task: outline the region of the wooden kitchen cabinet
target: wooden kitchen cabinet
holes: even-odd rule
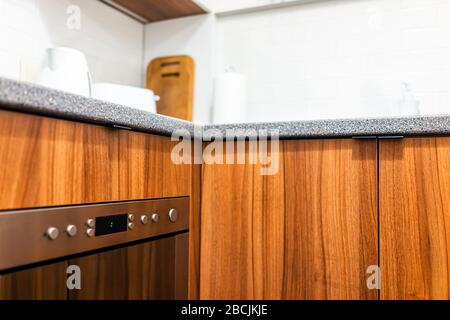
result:
[[[68,205],[174,197],[191,196],[192,180],[192,165],[175,165],[171,160],[171,150],[174,144],[169,137],[160,136],[88,124],[8,111],[0,110],[0,162],[4,170],[0,170],[0,210]]]
[[[111,250],[61,262],[0,275],[0,300],[151,300],[170,299],[184,300],[188,298],[188,258],[189,235],[186,233],[121,248]],[[81,276],[81,290],[68,290],[66,281],[68,277],[66,270],[69,265],[75,265],[80,268]]]
[[[294,141],[285,143],[285,197],[286,201],[285,220],[285,246],[284,250],[286,291],[289,297],[312,299],[377,299],[378,295],[377,290],[369,290],[367,286],[367,267],[378,264],[378,228],[376,184],[377,180],[377,156],[376,141],[360,141],[343,139],[339,140]]]
[[[377,140],[362,141],[347,139],[282,141],[279,155],[280,168],[277,174],[272,176],[260,176],[259,165],[203,165],[202,180],[202,213],[200,298],[205,299],[378,299],[378,292],[367,288],[367,267],[378,264],[377,170]]]
[[[163,0],[165,1],[157,0],[113,0],[106,2],[106,0],[101,0],[109,5],[127,13],[121,8],[124,8],[135,15],[132,16],[137,16],[139,21],[146,23],[154,22],[202,14],[207,12],[198,4],[205,1],[187,0]]]
[[[139,200],[189,197],[190,213],[189,233],[82,256],[71,260],[35,267],[18,271],[0,273],[0,299],[185,299],[349,299],[450,299],[449,243],[450,208],[450,137],[428,137],[387,140],[321,139],[280,141],[279,170],[275,175],[261,176],[261,165],[174,165],[169,156],[174,143],[165,137],[8,111],[0,112],[0,211],[44,207],[52,207]],[[82,290],[78,292],[66,290],[66,267],[73,263],[82,267]],[[368,290],[366,268],[377,265],[381,266],[381,290]]]
[[[67,276],[66,272],[67,264],[65,261],[44,266],[36,267],[22,271],[0,275],[0,300],[63,300],[67,299],[67,289],[66,284]]]
[[[70,260],[70,264],[79,266],[82,274],[81,290],[69,290],[69,299],[78,300],[156,300],[187,299],[188,295],[188,234],[183,234],[132,246],[113,250],[76,259]]]
[[[430,138],[409,138],[401,140],[380,141],[380,261],[382,272],[382,282],[381,299],[450,299],[450,275],[449,271],[450,257],[450,137],[432,137]]]
[[[175,143],[168,137],[90,124],[4,110],[0,110],[0,163],[3,167],[0,171],[0,211],[28,209],[42,207],[53,207],[154,199],[190,197],[189,228],[193,230],[189,234],[190,240],[183,238],[189,247],[189,284],[184,284],[189,289],[189,297],[193,299],[198,298],[199,261],[200,257],[197,253],[199,248],[200,198],[200,165],[175,165],[171,160],[171,151]],[[5,287],[5,283],[22,283],[20,278],[2,277],[2,287],[9,295],[12,289]],[[37,286],[36,296],[39,297],[39,282],[30,286]],[[187,248],[185,253],[181,251],[180,255],[188,255]],[[176,286],[181,286],[182,282],[178,281]],[[35,279],[34,272],[30,274]]]

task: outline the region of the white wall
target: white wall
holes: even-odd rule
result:
[[[88,61],[95,82],[105,81],[138,86],[142,84],[143,70],[142,66],[143,38],[143,25],[135,21],[121,13],[97,1],[86,0],[0,0],[0,76],[21,80],[28,80],[32,81],[42,60],[43,54],[46,47],[61,46],[68,46],[81,50],[87,55]],[[67,28],[67,8],[70,4],[77,5],[81,8],[81,30],[71,30]]]
[[[287,6],[301,3],[301,4],[318,1],[324,1],[322,0],[209,0],[213,2],[213,6],[214,12],[220,15],[227,15],[232,13],[243,12],[248,12],[252,11],[279,7],[283,7]]]
[[[211,14],[151,24],[145,27],[145,47],[143,42],[144,26],[98,1],[88,0],[0,0],[0,75],[16,79],[29,80],[40,62],[45,48],[51,46],[72,46],[85,52],[95,81],[104,81],[141,86],[146,65],[155,57],[188,53],[196,59],[197,69],[194,110],[194,121],[206,123],[210,121],[213,87],[213,75],[232,64],[249,78],[247,119],[251,121],[263,121],[395,115],[402,97],[401,82],[410,82],[416,98],[420,100],[422,114],[450,113],[450,0],[333,0],[218,18]],[[66,25],[68,16],[66,11],[69,4],[80,5],[82,14],[81,30],[69,30]],[[214,0],[208,0],[210,6]]]
[[[248,98],[248,121],[263,121],[376,116],[395,115],[402,96],[402,82],[409,82],[416,97],[420,101],[422,114],[450,113],[450,0],[341,0],[324,2],[218,18],[217,31],[217,72],[232,64],[249,78]]]
[[[215,0],[191,0],[207,12],[213,12],[214,10]]]
[[[215,20],[215,16],[211,14],[203,15],[177,19],[161,22],[148,24],[145,28],[145,44],[144,69],[153,58],[176,55],[189,55],[194,58],[196,65],[195,94],[194,97],[194,121],[200,123],[210,123],[213,86],[213,73]]]

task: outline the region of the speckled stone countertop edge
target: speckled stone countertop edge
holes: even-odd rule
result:
[[[231,135],[254,137],[259,130],[266,130],[269,135],[277,135],[283,139],[308,138],[333,138],[381,136],[416,136],[439,135],[450,135],[450,116],[443,115],[441,116],[421,116],[399,117],[374,118],[362,119],[337,119],[323,120],[262,123],[229,124],[219,125],[207,125],[203,127],[204,139],[209,140],[219,132],[226,137],[227,132]]]
[[[192,134],[194,129],[193,123],[164,116],[107,102],[68,93],[28,83],[2,78],[0,78],[0,108],[15,111],[42,115],[69,120],[78,121],[109,126],[119,126],[129,128],[133,130],[169,136],[177,129],[183,129]]]
[[[171,136],[175,130],[182,129],[188,132],[192,136],[198,136],[201,131],[203,139],[208,141],[218,134],[226,137],[228,133],[237,138],[254,137],[259,134],[261,130],[267,130],[270,135],[276,134],[280,139],[329,138],[368,136],[387,136],[391,135],[408,136],[450,135],[450,115],[432,116],[387,117],[383,118],[314,120],[308,121],[266,122],[253,123],[206,125],[197,124],[115,104],[47,88],[37,85],[8,79],[0,77],[0,108],[4,109],[53,117],[67,120],[84,122],[101,125],[126,127],[132,130],[167,136]]]

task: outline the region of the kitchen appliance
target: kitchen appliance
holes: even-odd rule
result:
[[[42,85],[48,87],[72,93],[89,97],[91,96],[91,91],[92,83],[87,61],[85,56],[81,51],[70,48],[59,47],[57,48],[50,48],[46,49],[43,69],[40,74],[37,82]]]
[[[160,236],[189,231],[189,197],[164,199],[75,206],[0,212],[0,271],[52,259],[65,257],[85,252]]]
[[[147,89],[109,83],[95,83],[93,86],[92,96],[93,98],[109,102],[126,106],[132,108],[150,112],[156,113],[156,102],[160,100],[160,97],[154,94],[151,90]]]
[[[186,56],[174,56],[170,57],[158,58],[151,61],[147,69],[147,80],[146,87],[150,89],[162,98],[157,105],[157,112],[160,114],[188,121],[192,121],[194,91],[195,69],[195,63],[192,57]]]

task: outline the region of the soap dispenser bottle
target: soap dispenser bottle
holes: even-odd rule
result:
[[[399,115],[401,116],[416,115],[420,115],[420,101],[416,99],[412,91],[410,83],[406,82],[402,82],[402,99],[399,103]]]

